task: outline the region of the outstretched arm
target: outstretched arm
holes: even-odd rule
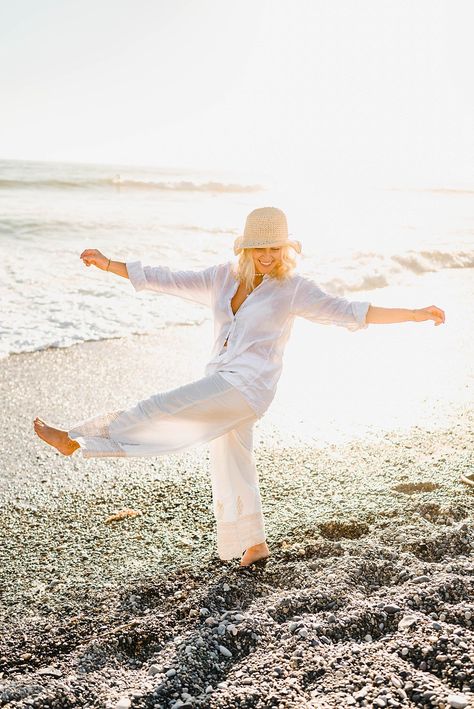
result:
[[[319,324],[330,324],[344,327],[352,331],[368,328],[368,322],[366,316],[371,305],[368,301],[350,301],[342,297],[331,295],[325,292],[316,284],[314,280],[306,277],[298,277],[290,309],[293,314]]]
[[[124,262],[113,261],[105,256],[99,251],[95,249],[85,249],[80,256],[86,266],[94,265],[101,270],[104,270],[129,279],[128,271]]]
[[[432,305],[424,308],[418,309],[390,308],[379,307],[370,305],[366,317],[366,322],[373,324],[390,324],[410,321],[417,322],[421,322],[429,320],[433,320],[436,326],[445,323],[445,314],[443,310],[436,306]]]
[[[108,271],[129,279],[136,291],[149,290],[162,294],[174,295],[200,304],[210,306],[212,299],[212,289],[218,266],[211,266],[201,271],[183,270],[173,271],[165,266],[142,266],[140,261],[127,262],[125,263],[111,260],[95,249],[88,249],[83,252],[80,257],[87,266],[94,265],[102,270]]]

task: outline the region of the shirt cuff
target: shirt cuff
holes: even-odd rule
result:
[[[353,311],[353,313],[357,323],[353,329],[356,330],[361,329],[365,329],[368,327],[368,323],[366,322],[366,318],[368,310],[371,304],[370,302],[354,301],[351,304]]]
[[[141,261],[135,261],[133,262],[126,262],[126,266],[128,274],[129,280],[136,291],[146,290],[147,283],[144,271],[142,266]]]

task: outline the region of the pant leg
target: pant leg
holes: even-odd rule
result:
[[[265,529],[260,497],[258,473],[256,467],[253,446],[254,423],[258,419],[254,416],[253,420],[243,422],[230,431],[210,442],[210,463],[214,511],[217,529],[217,546],[219,557],[224,560],[240,557],[247,548],[265,541]]]
[[[217,372],[208,376],[175,389],[159,393],[139,402],[130,409],[105,413],[77,424],[68,431],[69,438],[78,441],[84,457],[158,456],[181,451],[194,445],[207,442],[226,433],[245,421],[254,418],[255,414],[243,395]]]

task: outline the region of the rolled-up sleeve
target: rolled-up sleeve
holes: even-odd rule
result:
[[[148,290],[163,294],[174,295],[204,305],[211,306],[212,292],[217,266],[212,266],[200,271],[173,271],[169,268],[164,266],[142,266],[141,261],[125,262],[130,281],[136,291]]]
[[[301,277],[297,283],[290,311],[295,315],[320,324],[332,324],[345,327],[349,330],[354,331],[367,328],[366,316],[371,303],[366,301],[350,301],[342,297],[332,296],[326,293],[310,278]]]

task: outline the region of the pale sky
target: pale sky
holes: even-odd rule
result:
[[[258,169],[310,168],[319,161],[407,161],[429,166],[430,161],[472,162],[474,154],[473,30],[474,6],[471,0],[173,0],[0,0],[0,158],[67,160],[225,169]]]

